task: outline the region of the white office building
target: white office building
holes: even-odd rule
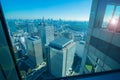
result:
[[[49,43],[50,42],[54,40],[54,27],[53,26],[49,26],[44,23],[40,23],[38,29],[39,35],[41,39],[42,42],[43,52],[44,57],[46,57],[46,47]]]
[[[74,44],[73,40],[65,38],[58,38],[54,40],[55,41],[50,42],[49,48],[50,52],[49,57],[48,55],[49,59],[49,69],[50,73],[56,77],[61,77],[69,75],[69,70],[71,70],[74,58],[75,48],[75,42]]]
[[[39,65],[43,62],[42,46],[41,41],[42,40],[38,37],[30,37],[26,39],[26,43],[29,59],[30,57],[31,61],[35,63],[37,67]]]

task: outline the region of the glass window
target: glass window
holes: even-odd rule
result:
[[[120,28],[119,25],[120,21],[119,23],[120,17],[120,6],[111,5],[107,5],[106,11],[105,12],[104,19],[102,24],[102,28],[106,28],[110,31],[119,32],[120,31],[119,28]]]
[[[20,72],[22,79],[27,79],[27,80],[31,79],[35,80],[38,79],[36,78],[45,80],[47,79],[59,77],[70,76],[78,75],[80,70],[81,64],[81,60],[83,56],[85,41],[85,40],[87,36],[88,23],[90,12],[92,0],[85,1],[83,0],[69,0],[54,0],[56,1],[48,0],[38,0],[36,1],[32,0],[28,1],[20,0],[13,0],[13,2],[12,2],[8,0],[6,1],[2,0],[2,6],[10,36],[11,40],[14,50],[14,55],[16,59],[16,62]],[[85,66],[90,69],[92,69],[91,68],[89,64]]]
[[[120,21],[119,23],[120,17],[120,6],[117,6],[114,8],[115,10],[112,17],[109,22],[107,26],[107,29],[110,31],[119,32],[119,27],[120,29],[119,25]]]
[[[115,12],[114,16],[113,16],[117,21],[119,19],[120,15],[120,6],[117,6]]]
[[[106,28],[108,24],[112,17],[114,8],[116,6],[112,5],[107,5],[105,12],[104,19],[103,18],[102,28]]]
[[[113,70],[119,67],[119,64],[120,61],[118,56],[116,57],[111,54],[113,52],[119,52],[119,47],[115,46],[115,45],[102,40],[102,36],[101,38],[93,36],[91,32],[92,32],[97,29],[91,29],[90,27],[88,28],[89,21],[89,16],[91,7],[92,0],[46,0],[28,0],[30,1],[24,0],[14,0],[12,3],[10,0],[4,1],[6,0],[2,0],[2,5],[9,33],[14,50],[14,55],[16,59],[17,66],[21,75],[22,80],[37,80],[35,79],[45,80],[53,78],[56,78],[69,76],[80,75],[86,73],[92,73],[105,71],[109,70]],[[107,5],[106,9],[102,26],[102,28],[113,29],[111,25],[112,24],[117,24],[116,21],[118,21],[120,14],[120,6],[111,5]],[[96,1],[94,0],[92,9],[93,13],[96,12],[96,8],[101,9],[100,6],[96,6],[96,2],[100,2],[101,1]],[[97,14],[93,14],[90,18],[97,18],[93,20],[96,20],[99,16],[93,16]],[[87,39],[89,39],[89,43],[85,41]],[[119,61],[119,62],[113,60],[114,58]],[[87,35],[87,30],[89,30],[88,34]],[[102,65],[105,63],[107,65]],[[101,44],[105,44],[105,46],[103,45]],[[102,4],[102,0],[101,3],[99,4]],[[90,22],[95,23],[91,21],[90,21]],[[116,64],[113,66],[111,65]],[[95,24],[92,25],[95,26]],[[117,39],[116,42],[118,42]],[[86,43],[86,48],[85,46]],[[120,54],[115,54],[118,55]]]

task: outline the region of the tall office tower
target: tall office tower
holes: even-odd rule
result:
[[[118,20],[120,15],[120,6],[117,5],[120,5],[120,4],[119,0],[93,0],[91,12],[90,17],[88,31],[86,43],[84,53],[84,57],[83,57],[80,71],[81,75],[83,73],[87,73],[98,72],[107,71],[111,70],[120,69],[120,32],[118,30],[114,30],[115,28],[117,29],[119,28],[120,30],[119,22],[120,24],[120,21]],[[104,19],[108,19],[107,16],[111,18],[110,19],[107,23],[107,25],[103,27],[103,23],[104,24],[106,20]],[[112,20],[114,19],[114,15],[118,19]],[[108,15],[108,13],[111,14],[113,15]]]
[[[31,23],[28,23],[27,28],[27,32],[31,35],[37,32],[37,29],[34,23],[33,22],[29,22]]]
[[[47,25],[43,22],[39,24],[38,30],[40,38],[41,38],[43,50],[43,55],[45,59],[46,57],[46,47],[49,43],[50,42],[53,40],[54,40],[54,30],[53,26],[49,26]]]
[[[49,66],[48,64],[49,68],[50,73],[56,77],[61,77],[69,75],[69,71],[71,70],[74,58],[75,48],[75,42],[74,44],[73,40],[65,38],[58,38],[54,40],[55,41],[50,42],[49,49],[49,56],[48,54],[49,60]]]
[[[28,55],[30,59],[34,64],[35,62],[35,66],[36,66],[40,65],[43,61],[42,47],[41,40],[39,37],[35,36],[33,37],[26,38],[26,45],[28,53]]]

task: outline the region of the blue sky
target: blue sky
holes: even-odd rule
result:
[[[81,20],[79,21],[89,20],[89,17],[91,8],[92,0],[1,0],[2,5],[5,16],[5,18],[12,19],[20,18],[21,19],[39,19],[43,17],[44,16],[46,18],[60,19],[59,18],[66,20]]]

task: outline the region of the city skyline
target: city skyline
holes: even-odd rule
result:
[[[29,0],[23,1],[25,0],[16,1],[18,0],[13,0],[12,2],[8,0],[6,1],[2,0],[1,2],[3,7],[3,11],[5,15],[5,18],[8,19],[39,19],[43,17],[46,19],[47,18],[51,18],[56,20],[57,19],[69,20],[82,21],[87,21],[89,20],[90,10],[92,2],[92,0],[53,0],[55,1],[49,0],[34,0],[36,1],[32,0],[28,1]]]

